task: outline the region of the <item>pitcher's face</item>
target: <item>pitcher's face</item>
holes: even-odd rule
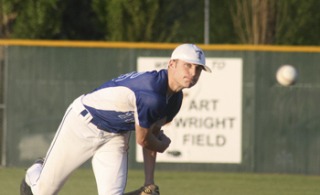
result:
[[[189,63],[182,60],[171,60],[169,66],[172,66],[173,76],[172,80],[173,79],[178,86],[179,84],[181,89],[186,88],[190,88],[195,85],[198,81],[200,76],[203,69],[204,68],[200,65]]]

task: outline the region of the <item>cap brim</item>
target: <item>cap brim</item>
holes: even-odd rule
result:
[[[204,70],[207,72],[211,73],[212,72],[210,68],[209,67],[205,65],[200,65],[203,66]]]
[[[205,71],[211,73],[212,72],[210,68],[204,64],[199,64],[198,62],[191,60],[185,59],[181,59],[183,60],[190,63],[195,64],[202,66]]]

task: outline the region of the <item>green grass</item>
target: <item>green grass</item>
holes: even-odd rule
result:
[[[273,174],[258,174],[236,173],[197,172],[184,172],[162,171],[156,171],[156,179],[157,183],[160,187],[160,191],[162,195],[233,195],[320,195],[320,176],[289,175]],[[93,174],[91,169],[79,169],[71,176],[59,195],[93,195],[97,194],[96,186]],[[0,195],[12,195],[19,194],[19,185],[24,173],[24,169],[18,168],[0,168]],[[134,170],[130,170],[126,192],[137,188],[143,184],[143,175],[142,171]]]

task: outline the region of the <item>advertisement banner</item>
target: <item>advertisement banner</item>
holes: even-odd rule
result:
[[[206,58],[206,64],[211,68],[212,73],[202,71],[200,78],[197,84],[193,88],[183,90],[184,96],[182,106],[180,111],[171,123],[166,125],[162,128],[164,132],[172,141],[168,149],[163,153],[157,154],[157,162],[198,163],[241,163],[242,151],[242,58]],[[148,57],[139,57],[137,63],[137,70],[142,71],[166,69],[168,64],[169,58]],[[143,160],[141,147],[137,145],[136,156],[137,162],[142,162]]]

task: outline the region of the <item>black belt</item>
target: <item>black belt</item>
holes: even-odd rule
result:
[[[94,124],[96,127],[102,130],[110,132],[107,130],[103,129],[100,127],[100,123],[96,120],[95,121],[93,117],[90,121],[90,123]],[[80,112],[80,113],[84,118],[88,113],[89,115],[89,110],[88,112],[86,109]]]
[[[114,132],[113,132],[105,128],[103,128],[102,122],[98,119],[94,117],[90,120],[90,123],[94,124],[98,129],[111,133],[116,133]],[[89,114],[89,111],[85,109],[79,113],[84,117],[88,114]],[[121,134],[123,133],[127,133],[125,132],[117,132]]]
[[[113,133],[107,129],[103,128],[101,124],[102,124],[100,121],[93,117],[90,121],[90,123],[94,124],[98,129],[108,132]],[[81,111],[80,113],[84,118],[88,113],[89,115],[89,111],[85,109],[86,110]]]
[[[87,110],[83,110],[80,114],[84,117],[89,113]]]

